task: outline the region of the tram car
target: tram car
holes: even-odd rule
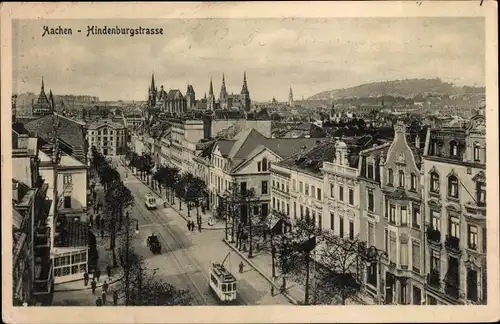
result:
[[[156,197],[152,194],[151,193],[147,193],[145,196],[145,204],[146,208],[151,209],[156,209],[157,207],[157,201]]]
[[[147,244],[150,250],[153,254],[157,254],[161,253],[161,244],[157,235],[153,233],[154,234],[149,235],[147,239]]]
[[[237,291],[237,286],[236,279],[222,264],[218,263],[211,263],[209,270],[210,281],[209,285],[211,289],[221,303],[233,303],[236,301]]]

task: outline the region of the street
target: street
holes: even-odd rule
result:
[[[202,305],[218,305],[218,301],[212,293],[209,287],[208,269],[210,262],[222,262],[227,253],[231,253],[225,263],[226,268],[230,270],[238,281],[238,290],[237,305],[291,304],[282,294],[271,296],[271,285],[256,271],[246,264],[243,274],[238,272],[238,264],[243,260],[226,245],[222,241],[224,234],[222,230],[216,230],[188,231],[185,220],[171,207],[164,208],[160,202],[157,210],[147,210],[144,201],[145,194],[151,190],[128,171],[128,180],[125,176],[126,169],[120,165],[118,169],[125,184],[131,191],[136,204],[130,209],[130,217],[138,221],[140,230],[133,242],[136,253],[142,256],[150,269],[158,269],[155,276],[179,288],[189,290],[193,297],[193,304]],[[159,236],[162,247],[162,254],[154,255],[148,248],[146,242],[147,237],[154,232]]]

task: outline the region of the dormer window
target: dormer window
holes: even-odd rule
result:
[[[399,176],[399,187],[400,187],[404,188],[405,186],[405,176],[404,171],[401,170],[398,172]]]
[[[451,141],[450,144],[450,156],[453,157],[458,157],[458,143],[455,141]]]
[[[410,190],[411,190],[415,191],[416,189],[417,183],[417,179],[415,174],[413,173],[411,173],[411,185]]]
[[[262,163],[262,170],[263,172],[267,172],[268,168],[268,162],[266,158],[263,158]]]
[[[448,178],[448,196],[454,198],[458,198],[459,193],[458,192],[458,178],[455,176],[453,175]]]
[[[474,161],[479,162],[480,160],[480,144],[476,142],[473,145],[473,157]]]
[[[394,181],[393,177],[394,175],[393,176],[393,171],[392,169],[388,169],[388,185],[393,185]]]
[[[439,176],[437,173],[433,172],[432,174],[431,172],[430,178],[431,182],[430,191],[434,193],[439,193]]]

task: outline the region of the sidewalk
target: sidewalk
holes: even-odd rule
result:
[[[200,206],[199,210],[199,214],[201,217],[203,230],[225,230],[225,223],[215,220],[211,211],[206,209],[204,214],[202,211]],[[179,210],[179,200],[176,196],[174,199],[174,203],[167,202],[167,205],[171,208],[178,214],[187,221],[192,220],[196,222],[196,209],[191,209],[189,218],[187,207],[184,201],[182,203],[182,208],[183,209]],[[131,169],[121,164],[128,172],[139,180],[145,185],[160,198],[162,199],[162,204],[165,200],[165,190],[162,190],[161,195],[159,190],[152,188],[151,184],[148,184],[145,180],[140,179],[138,175],[133,173]],[[213,225],[209,225],[208,221],[211,216],[214,221]]]

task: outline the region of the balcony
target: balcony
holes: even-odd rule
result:
[[[37,248],[46,248],[50,247],[50,228],[48,227],[39,227],[35,229],[34,238],[34,247]]]
[[[460,248],[460,239],[456,237],[448,235],[446,235],[445,246],[449,252],[456,253],[454,254],[459,254],[461,253]]]
[[[470,202],[465,204],[465,211],[464,215],[468,218],[470,219],[481,220],[485,220],[486,216],[486,206],[475,204],[477,203],[475,203]]]
[[[53,279],[53,268],[52,263],[50,259],[44,260],[39,263],[35,263],[35,268],[34,291],[33,295],[42,295],[51,293],[52,289]]]
[[[438,271],[434,270],[432,270],[427,276],[427,284],[432,287],[436,289],[439,289],[441,285],[440,280],[440,274]]]
[[[429,243],[438,246],[436,245],[441,245],[441,235],[440,231],[431,227],[428,227],[426,233],[427,239],[429,242]]]

